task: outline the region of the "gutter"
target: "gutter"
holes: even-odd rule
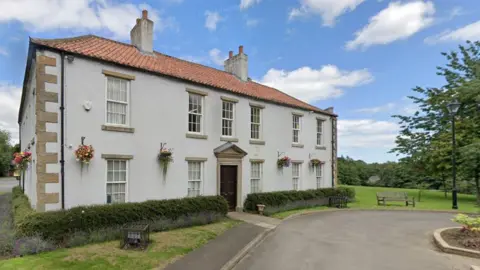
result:
[[[65,132],[64,128],[65,114],[65,106],[64,101],[65,87],[64,89],[65,81],[65,56],[64,52],[60,52],[61,60],[61,78],[60,101],[60,127],[61,131],[60,131],[61,157],[60,161],[61,193],[61,205],[62,209],[65,209],[65,157],[65,151],[64,142]]]

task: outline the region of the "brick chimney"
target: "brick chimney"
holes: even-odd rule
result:
[[[139,18],[136,20],[136,24],[132,29],[130,33],[131,39],[131,44],[141,51],[147,53],[153,53],[153,29],[154,25],[153,21],[148,19],[148,11],[143,9],[142,14],[142,18]]]
[[[229,52],[229,57],[226,61],[225,59],[224,65],[225,71],[230,73],[234,75],[243,81],[247,81],[248,79],[248,57],[243,51],[243,46],[239,46],[239,51],[237,55],[233,55],[232,51]]]

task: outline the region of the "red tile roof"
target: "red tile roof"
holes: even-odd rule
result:
[[[276,89],[251,81],[243,82],[230,73],[169,56],[156,52],[152,55],[143,54],[132,45],[115,41],[92,35],[86,35],[72,38],[60,39],[37,39],[31,38],[32,43],[38,45],[113,63],[135,68],[147,71],[169,76],[200,84],[217,88],[258,99],[314,111],[330,115],[335,115],[331,113],[299,100]]]

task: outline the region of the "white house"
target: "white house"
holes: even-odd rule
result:
[[[336,182],[336,116],[331,108],[323,110],[296,99],[280,91],[253,81],[248,77],[248,58],[241,45],[236,56],[231,51],[225,63],[225,71],[182,60],[153,51],[153,24],[145,10],[131,32],[131,45],[91,35],[62,39],[30,39],[28,56],[19,116],[21,148],[33,152],[33,161],[23,175],[21,183],[33,206],[38,211],[65,209],[80,205],[130,202],[191,196],[220,194],[226,198],[232,209],[241,210],[246,195],[253,192],[332,187]],[[92,145],[96,155],[89,165],[82,165],[76,159],[74,153],[84,137],[85,145]],[[172,149],[174,159],[165,174],[157,159],[161,143]],[[285,156],[291,157],[292,164],[288,167],[277,169],[277,159]],[[319,159],[325,163],[314,167],[310,166],[310,159]]]

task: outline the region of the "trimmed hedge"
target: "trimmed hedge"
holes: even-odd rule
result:
[[[192,215],[192,216],[207,212],[220,214],[224,217],[228,210],[228,205],[225,199],[220,196],[206,196],[200,197],[177,199],[150,201],[138,203],[129,203],[102,205],[86,206],[77,207],[66,210],[38,213],[26,216],[17,229],[21,235],[39,235],[45,239],[50,239],[57,242],[66,239],[70,234],[78,232],[87,232],[104,228],[120,226],[131,223],[140,222],[150,222],[161,219],[175,220],[181,217]]]
[[[36,213],[35,212],[31,207],[28,197],[24,194],[20,186],[17,186],[12,189],[12,213],[14,226],[17,227],[25,218],[27,216],[31,214]]]
[[[324,198],[332,196],[346,196],[352,200],[355,198],[355,191],[353,188],[341,187],[336,188],[331,188],[315,189],[300,191],[287,191],[269,192],[248,194],[246,199],[244,203],[244,209],[247,211],[256,211],[257,209],[256,204],[263,204],[267,207],[274,207],[278,208],[285,205],[296,202],[300,201],[304,201],[315,200]]]

